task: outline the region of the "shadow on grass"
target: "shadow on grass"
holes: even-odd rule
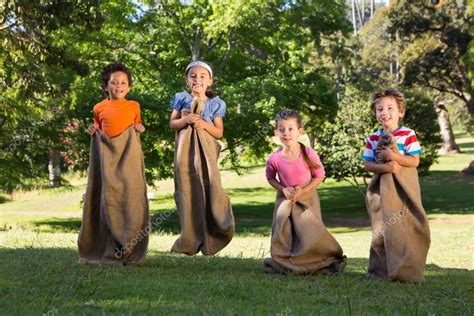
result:
[[[474,149],[474,142],[468,142],[466,143],[462,143],[461,153],[465,153],[464,154],[468,153],[472,153]]]
[[[474,178],[456,176],[453,172],[445,171],[434,171],[428,176],[420,178],[423,202],[428,214],[474,214],[474,196],[471,191],[474,186]],[[364,201],[361,195],[353,188],[349,186],[323,186],[318,190],[321,202],[323,221],[331,228],[343,228],[344,232],[350,232],[365,229],[370,225]],[[272,218],[274,205],[273,198],[274,190],[270,188],[256,187],[258,188],[236,188],[228,190],[230,196],[238,197],[242,203],[236,203],[232,205],[236,221],[236,234],[241,235],[248,235],[253,234],[269,236],[271,232]],[[153,230],[176,234],[180,233],[179,219],[174,208],[156,207],[157,203],[168,204],[172,202],[172,194],[154,201],[151,213],[151,221],[153,225]],[[46,220],[33,222],[41,231],[55,231],[78,232],[81,225],[81,219],[73,218],[53,218]],[[162,216],[167,213],[172,216]]]
[[[12,200],[3,195],[0,195],[0,204],[7,203],[5,202],[9,202]]]
[[[144,266],[139,268],[114,265],[78,265],[76,251],[70,248],[22,248],[18,249],[0,249],[0,255],[2,259],[0,301],[3,313],[19,315],[34,312],[47,313],[52,310],[59,314],[72,313],[88,314],[95,313],[146,314],[153,313],[194,314],[198,313],[225,314],[274,314],[289,310],[296,314],[310,314],[315,311],[333,314],[472,314],[472,303],[469,289],[474,272],[462,269],[447,269],[432,265],[427,265],[426,282],[422,284],[389,283],[367,280],[365,276],[368,258],[350,258],[345,273],[335,276],[313,276],[267,275],[263,273],[262,259],[214,256],[210,257],[198,256],[189,257],[162,252],[151,252]],[[21,283],[17,280],[21,274]]]
[[[247,165],[241,166],[237,168],[238,169],[232,167],[226,166],[220,168],[220,171],[227,171],[236,172],[237,174],[237,170],[240,172],[246,172],[258,169],[267,165],[264,163],[256,163],[258,164]]]
[[[251,234],[268,236],[271,232],[271,220],[272,222],[271,212],[268,218],[252,217],[248,217],[239,213],[242,209],[244,214],[248,212],[247,206],[233,205],[234,214],[236,223],[236,234],[240,236],[253,235]],[[179,219],[175,209],[172,210],[168,210],[164,212],[156,213],[151,216],[151,223],[154,231],[176,234],[180,234],[181,229]],[[164,214],[171,214],[171,216],[164,216]]]
[[[78,233],[81,227],[82,219],[74,218],[50,218],[50,219],[38,221],[34,221],[33,223],[38,231],[45,232],[71,232]]]
[[[474,196],[472,192],[474,185],[474,177],[466,177],[458,176],[457,172],[445,171],[432,171],[430,175],[420,178],[420,182],[423,204],[428,214],[474,214]]]

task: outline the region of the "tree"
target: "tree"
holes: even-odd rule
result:
[[[472,15],[468,13],[466,1],[447,1],[435,8],[421,5],[408,1],[398,1],[390,13],[391,33],[400,36],[401,43],[406,46],[400,57],[400,62],[402,66],[403,81],[404,85],[424,87],[455,96],[464,102],[471,118],[470,125],[474,124],[474,102],[473,98],[474,90],[468,72],[469,53],[468,49],[471,38],[468,27],[472,25]]]
[[[473,90],[468,75],[466,60],[468,56],[468,47],[471,37],[468,29],[472,22],[472,16],[467,13],[467,7],[465,1],[449,1],[437,8],[433,8],[413,3],[409,1],[398,1],[396,6],[392,7],[389,14],[391,25],[389,30],[393,35],[398,34],[402,45],[407,45],[400,56],[400,61],[402,65],[403,83],[409,86],[415,85],[433,89],[442,93],[451,94],[464,101],[474,122],[474,100],[472,100]]]
[[[73,26],[76,32],[97,27],[100,23],[100,16],[96,10],[95,1],[84,1],[80,3],[53,1],[30,2],[26,1],[3,1],[0,7],[0,35],[2,39],[0,43],[0,120],[0,146],[2,150],[0,154],[0,174],[2,178],[0,188],[11,191],[26,178],[36,177],[43,173],[51,144],[58,144],[59,126],[50,123],[60,117],[62,112],[62,98],[73,75],[86,73],[87,69],[75,58],[69,54],[68,47],[65,43],[55,42],[52,36],[55,32],[68,25]]]
[[[409,45],[405,45],[400,39],[398,33],[389,32],[393,26],[390,17],[390,13],[393,9],[388,7],[379,9],[376,13],[375,17],[366,25],[360,34],[359,38],[359,44],[361,48],[361,59],[359,72],[367,81],[376,82],[381,85],[388,86],[401,85],[409,88],[420,86],[417,84],[408,84],[401,76],[407,68],[403,62],[403,56],[412,55],[413,59],[420,58],[420,52],[424,50],[427,45],[431,45],[432,39],[427,42],[414,42]],[[455,142],[454,135],[447,110],[442,104],[446,104],[450,97],[447,93],[442,93],[433,89],[427,88],[425,94],[435,100],[438,116],[438,120],[443,138],[441,153],[449,153],[458,152],[459,148]]]
[[[85,60],[95,60],[89,63],[89,69],[100,69],[105,60],[122,60],[132,68],[136,81],[129,97],[140,101],[147,132],[142,135],[146,161],[148,182],[170,176],[172,171],[173,143],[173,133],[168,127],[169,103],[173,94],[185,88],[183,70],[192,58],[202,58],[213,66],[216,76],[215,90],[227,103],[228,108],[225,120],[225,162],[230,161],[236,169],[244,158],[262,159],[271,149],[268,137],[273,129],[271,125],[275,112],[285,107],[295,107],[313,122],[307,129],[315,139],[319,125],[335,116],[337,108],[336,92],[333,88],[331,69],[322,68],[310,62],[311,54],[320,47],[323,40],[338,33],[349,33],[348,23],[341,14],[346,8],[340,0],[329,5],[322,1],[270,1],[244,0],[231,3],[223,1],[179,1],[147,2],[141,6],[130,5],[118,11],[108,7],[107,3],[101,4],[104,20],[101,32],[91,32],[74,47]],[[82,90],[93,85],[89,79],[77,80],[75,96],[72,102],[75,117],[87,125],[83,118],[91,108],[91,94],[87,95]],[[88,144],[84,138],[83,149]],[[123,25],[117,30],[115,24]],[[97,79],[97,70],[92,73]]]
[[[369,93],[357,89],[352,86],[347,86],[342,96],[338,113],[334,123],[330,123],[325,126],[323,135],[318,140],[316,149],[321,159],[324,163],[327,176],[333,178],[338,181],[345,180],[351,184],[365,197],[365,190],[360,188],[359,181],[361,176],[365,184],[365,178],[369,176],[364,168],[362,158],[362,152],[368,135],[376,129],[376,122],[368,105]]]

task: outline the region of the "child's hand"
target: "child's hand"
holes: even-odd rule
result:
[[[87,133],[91,136],[93,136],[97,129],[94,125],[90,125],[87,129]]]
[[[398,162],[392,161],[390,161],[386,163],[387,167],[388,167],[388,171],[387,172],[393,173],[397,173],[401,170],[401,166]]]
[[[200,118],[198,115],[194,114],[189,114],[185,116],[185,120],[186,124],[191,125],[196,123]]]
[[[394,154],[391,148],[385,148],[377,153],[377,159],[383,161],[388,161],[392,160],[392,158]]]
[[[143,133],[145,131],[145,127],[141,124],[139,123],[134,125],[134,129],[139,133]]]
[[[287,188],[283,188],[282,192],[288,200],[293,201],[294,199],[295,189],[292,187],[285,187]]]
[[[198,119],[194,124],[194,128],[199,129],[205,129],[206,122],[204,120]]]
[[[297,186],[296,186],[294,190],[293,198],[292,200],[294,203],[300,200],[302,195],[303,195],[304,191],[301,187]]]

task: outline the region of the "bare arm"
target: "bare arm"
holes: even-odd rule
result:
[[[394,161],[390,161],[388,162],[383,164],[379,164],[373,161],[365,161],[364,164],[365,170],[370,172],[377,173],[397,173],[400,169],[401,168],[400,164]]]
[[[94,134],[97,129],[101,130],[101,125],[99,117],[97,113],[93,110],[94,122],[94,123],[88,126],[87,133],[91,136]]]
[[[324,180],[324,177],[314,177],[316,178],[311,178],[311,180],[309,183],[302,186],[296,186],[294,195],[290,199],[291,201],[296,202],[304,195],[310,192],[315,190],[318,185]]]
[[[272,180],[267,179],[268,183],[278,191],[283,191],[284,187],[281,185],[279,181],[275,179],[270,179]]]
[[[185,115],[181,115],[181,112],[179,112],[175,110],[173,110],[170,116],[170,128],[174,130],[178,131],[190,124],[192,124],[198,120],[199,118],[197,115],[193,114]]]
[[[310,182],[307,185],[303,186],[297,186],[297,188],[300,188],[302,194],[310,192],[315,190],[319,184],[323,182],[324,178],[325,177],[314,177],[316,178],[312,178]]]
[[[197,120],[195,124],[195,128],[202,129],[206,131],[212,136],[217,139],[219,139],[223,136],[224,128],[223,121],[222,117],[215,117],[214,120],[214,125],[213,125],[202,119]]]
[[[294,188],[287,188],[283,187],[279,181],[275,179],[267,180],[271,186],[275,188],[278,191],[282,192],[288,200],[290,200],[294,202],[298,201],[301,196],[309,192],[314,190],[324,179],[323,177],[319,177],[315,178],[312,178],[310,182],[303,186],[297,186]]]
[[[396,162],[399,164],[404,167],[414,167],[416,168],[419,164],[419,155],[404,155],[397,153],[392,150],[388,148],[380,151],[380,156],[384,159]]]
[[[287,199],[293,201],[295,200],[295,196],[296,192],[295,188],[291,187],[283,187],[279,181],[275,179],[268,180],[267,178],[267,180],[271,186],[275,188],[278,192],[283,194],[286,198]]]

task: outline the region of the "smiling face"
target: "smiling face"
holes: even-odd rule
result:
[[[116,71],[111,74],[106,86],[105,89],[109,96],[110,100],[115,100],[124,99],[127,94],[130,90],[130,85],[128,77],[126,73],[121,71]]]
[[[298,141],[299,137],[304,133],[303,128],[300,127],[296,118],[290,118],[286,119],[282,119],[278,120],[277,127],[275,131],[275,135],[279,138],[283,146],[292,147],[298,145]]]
[[[388,96],[389,97],[384,97],[378,101],[375,105],[374,109],[377,121],[383,126],[385,134],[392,132],[398,128],[400,119],[404,117],[404,112],[400,109],[397,102],[395,98]]]
[[[191,90],[193,95],[200,97],[205,97],[205,93],[208,87],[212,85],[213,81],[210,76],[208,70],[200,66],[196,66],[189,69],[186,77],[187,85]]]

